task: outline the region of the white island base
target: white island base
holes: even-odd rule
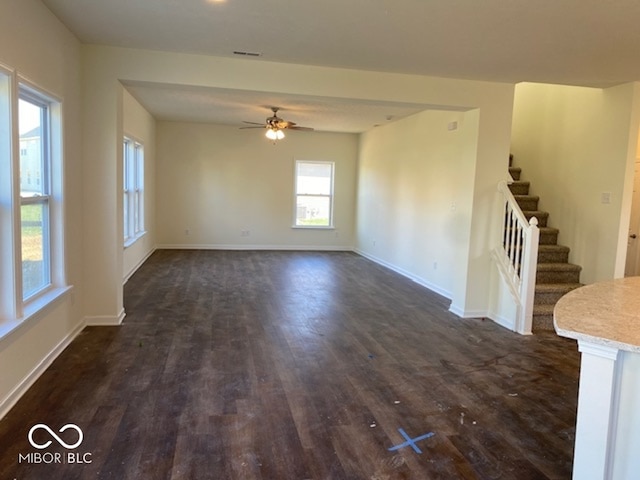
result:
[[[558,303],[554,311],[554,326],[559,335],[575,339],[582,354],[573,471],[573,480],[640,480],[640,277],[631,277],[582,287],[567,294]]]

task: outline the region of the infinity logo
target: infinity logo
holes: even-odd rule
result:
[[[61,433],[69,429],[74,429],[78,434],[78,439],[76,443],[72,444],[67,444],[53,431],[46,424],[35,424],[30,430],[28,436],[28,440],[33,447],[39,449],[45,449],[53,442],[50,440],[43,444],[36,443],[33,439],[33,433],[39,429],[44,429],[62,446],[67,449],[74,449],[82,443],[83,439],[83,432],[76,424],[69,424],[65,425],[58,431]]]

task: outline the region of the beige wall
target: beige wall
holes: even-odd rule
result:
[[[40,88],[62,99],[64,164],[65,242],[67,283],[74,286],[72,291],[45,308],[38,314],[28,319],[10,333],[0,339],[0,418],[7,410],[78,332],[82,326],[83,295],[82,256],[84,246],[82,232],[83,213],[81,145],[82,140],[81,103],[80,46],[73,35],[37,0],[7,0],[0,3],[0,63],[32,82]]]
[[[236,127],[194,123],[158,122],[157,204],[158,244],[163,248],[297,248],[352,249],[354,242],[355,187],[358,135],[314,132],[288,132],[286,138],[275,145],[265,138],[263,130],[241,130]],[[294,173],[294,160],[318,160],[335,162],[334,229],[293,229]]]
[[[430,110],[367,132],[362,136],[359,162],[358,219],[357,227],[359,252],[404,273],[448,298],[452,298],[456,283],[464,274],[465,264],[459,262],[461,253],[465,258],[470,246],[470,235],[477,142],[477,122],[465,122],[468,113]],[[450,122],[457,122],[457,130],[449,130]]]
[[[145,216],[144,220],[145,234],[134,243],[124,248],[123,257],[123,278],[127,279],[153,251],[156,245],[155,230],[155,202],[156,124],[155,120],[137,101],[131,94],[123,90],[123,133],[144,144],[144,194]]]
[[[559,243],[571,247],[570,262],[583,266],[581,281],[586,284],[623,275],[630,206],[629,168],[633,169],[637,140],[637,86],[630,84],[603,90],[577,87],[533,84],[521,84],[516,87],[512,142],[515,165],[523,168],[523,180],[531,181],[531,193],[541,197],[540,208],[550,212],[549,225],[560,229]],[[610,193],[611,202],[607,204],[602,202],[602,193]]]

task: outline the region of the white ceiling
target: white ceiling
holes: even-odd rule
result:
[[[85,43],[234,57],[234,51],[261,53],[253,60],[350,68],[513,83],[527,81],[590,86],[609,86],[640,79],[640,0],[324,0],[320,1],[288,0],[41,0]],[[126,87],[158,118],[237,124],[240,120],[261,121],[269,115],[268,105],[282,106],[282,118],[321,130],[362,131],[391,117],[396,119],[426,107],[417,105],[374,104],[333,99],[282,96],[277,98],[226,90],[182,89],[159,85],[131,84]]]

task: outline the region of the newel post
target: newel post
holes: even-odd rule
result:
[[[523,334],[532,334],[532,323],[536,278],[539,237],[539,232],[538,221],[536,217],[532,217],[529,221],[529,227],[525,231],[525,243],[523,251],[523,261],[521,277],[521,287],[520,295],[523,300],[521,305],[518,326],[518,333]]]

